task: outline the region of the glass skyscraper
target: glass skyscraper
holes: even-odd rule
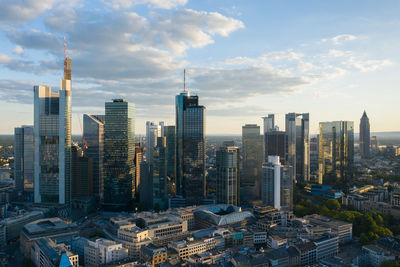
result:
[[[134,197],[135,191],[135,169],[134,160],[135,156],[134,115],[134,106],[123,99],[114,99],[113,102],[105,102],[105,109],[104,144],[104,197],[103,204],[107,207],[113,207],[126,209]]]
[[[320,122],[319,127],[319,183],[336,183],[339,179],[344,186],[353,176],[354,148],[354,123],[350,121],[335,121],[333,122]]]
[[[33,126],[23,126],[14,129],[14,179],[16,182],[16,188],[19,193],[28,192],[33,193],[34,183],[34,143]]]
[[[102,199],[104,186],[103,181],[103,165],[104,143],[104,115],[95,115],[83,114],[83,135],[85,139],[86,145],[86,149],[84,153],[86,157],[91,159],[93,163],[93,187],[92,191],[94,196],[98,199]]]
[[[240,157],[239,148],[232,146],[227,146],[219,148],[216,153],[216,157],[217,185],[216,189],[217,197],[217,203],[221,203],[230,204],[238,206],[240,203]]]
[[[150,163],[151,165],[151,160],[152,162],[154,148],[157,146],[157,138],[162,136],[161,135],[161,125],[158,125],[153,122],[147,121],[146,124],[146,142],[145,153],[146,161]]]
[[[369,119],[365,111],[364,112],[361,119],[360,118],[359,145],[360,153],[362,158],[369,158],[370,152],[370,126]]]
[[[175,140],[175,126],[164,126],[164,135],[166,138],[167,159],[167,174],[173,183],[175,183],[176,173],[176,165]]]
[[[35,146],[34,167],[34,199],[35,203],[43,203],[53,205],[65,205],[69,206],[71,198],[71,58],[65,58],[64,67],[64,79],[61,80],[61,88],[58,94],[51,92],[51,88],[47,86],[34,86],[34,142]]]
[[[309,181],[310,177],[310,164],[309,121],[309,114],[307,113],[302,114],[292,113],[288,113],[286,116],[286,122],[285,120],[286,128],[286,133],[288,137],[288,143],[287,160],[289,165],[292,166],[293,176],[296,181]]]
[[[205,144],[206,140],[205,133],[205,107],[199,104],[199,97],[190,95],[186,90],[177,95],[175,100],[176,112],[176,179],[177,195],[183,196],[186,200],[186,204],[200,204],[205,197],[206,191],[205,168]]]

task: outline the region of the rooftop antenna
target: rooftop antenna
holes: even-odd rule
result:
[[[184,93],[186,90],[186,69],[184,69]]]

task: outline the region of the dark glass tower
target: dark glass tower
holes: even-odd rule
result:
[[[369,158],[370,152],[370,126],[369,119],[366,114],[365,110],[360,120],[360,128],[359,145],[361,157],[365,159],[365,158]]]
[[[226,146],[220,148],[216,153],[216,160],[217,182],[216,192],[217,194],[217,202],[222,203],[236,205],[236,206],[240,204],[240,155],[238,147],[230,146]]]
[[[286,132],[280,131],[271,131],[269,132],[265,132],[264,135],[264,139],[265,149],[264,147],[265,161],[269,160],[268,159],[268,156],[278,156],[280,157],[280,161],[283,165],[286,161],[287,155],[287,136]]]
[[[247,124],[242,127],[242,146],[243,166],[243,170],[241,178],[241,186],[255,186],[256,190],[256,198],[259,198],[261,193],[260,188],[262,177],[262,167],[264,156],[263,141],[263,137],[260,133],[260,126],[253,124]]]
[[[14,129],[14,179],[16,182],[16,188],[19,193],[28,192],[33,194],[34,176],[34,141],[33,126],[22,126],[22,127]]]
[[[135,167],[134,163],[135,151],[134,126],[134,106],[123,99],[114,99],[113,102],[109,102],[105,103],[104,145],[104,204],[106,207],[125,208],[131,202],[134,197],[135,191]]]
[[[177,194],[186,198],[186,204],[200,204],[205,197],[206,190],[205,171],[205,107],[199,104],[199,96],[190,96],[189,92],[185,91],[176,96],[176,177]]]

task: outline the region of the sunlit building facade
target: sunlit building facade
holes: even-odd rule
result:
[[[134,116],[134,106],[123,99],[114,99],[113,102],[105,102],[104,147],[104,205],[124,208],[134,197],[135,191],[135,170],[134,159],[135,155]]]
[[[177,95],[175,100],[176,114],[176,182],[177,194],[185,197],[187,205],[196,204],[200,204],[205,197],[206,192],[205,159],[205,144],[206,140],[205,133],[205,107],[199,104],[199,97],[190,95],[186,90]]]
[[[59,93],[52,92],[50,86],[34,86],[34,142],[35,146],[34,165],[34,203],[54,205],[69,205],[71,198],[71,59],[66,57],[64,67],[64,79],[61,80],[61,85]]]
[[[335,181],[339,178],[343,182],[349,181],[353,176],[354,150],[354,122],[350,121],[336,121],[332,122],[320,122],[319,127],[319,158],[318,162],[319,166],[319,183],[321,184],[327,182],[328,180]]]
[[[216,192],[217,194],[217,203],[230,204],[237,206],[240,204],[240,157],[239,148],[234,146],[226,146],[220,148],[216,153],[216,160],[217,182]]]

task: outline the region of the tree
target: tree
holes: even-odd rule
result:
[[[400,267],[400,264],[395,262],[396,261],[387,260],[383,260],[380,265],[380,267]]]
[[[341,207],[341,205],[337,199],[328,199],[325,203],[326,207],[331,210],[339,210]]]

